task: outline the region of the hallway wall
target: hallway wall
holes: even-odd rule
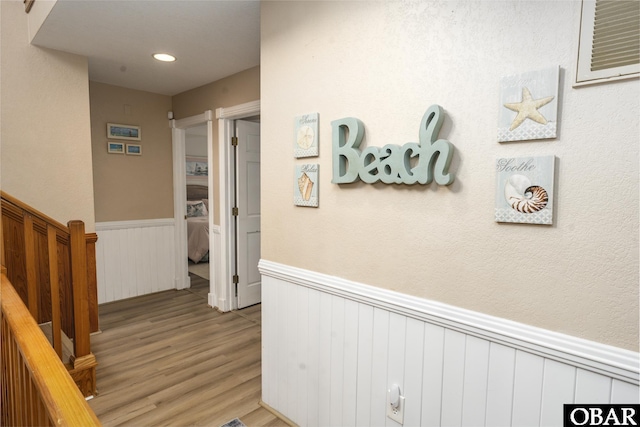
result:
[[[89,82],[91,102],[91,135],[93,155],[93,181],[95,190],[96,222],[143,220],[173,217],[173,178],[172,141],[167,114],[171,109],[171,97],[162,95],[95,82]],[[106,129],[107,123],[113,123],[140,126],[141,141],[120,140],[107,138]],[[107,153],[107,141],[140,144],[142,148],[142,156],[118,154]]]
[[[638,350],[638,217],[638,152],[640,105],[640,86],[637,79],[578,88],[572,88],[580,15],[580,2],[531,1],[361,2],[266,2],[262,4],[261,83],[262,121],[263,259],[328,274],[627,349]],[[432,103],[443,106],[446,116],[440,135],[456,146],[451,168],[457,175],[451,186],[426,185],[332,184],[331,121],[353,116],[365,123],[364,147],[417,141],[421,117]],[[497,143],[500,79],[504,76],[560,65],[559,135],[556,139],[507,143]],[[555,217],[553,226],[495,223],[496,176],[495,162],[500,157],[555,155],[557,159]],[[319,163],[319,208],[298,208],[292,204],[292,179],[295,164]],[[311,112],[319,112],[319,158],[293,159],[294,117]]]
[[[2,75],[0,82],[0,106],[1,174],[2,190],[62,223],[78,219],[84,221],[86,232],[93,232],[95,221],[93,191],[88,76],[87,59],[80,56],[29,45],[28,16],[24,11],[24,3],[17,1],[2,1],[0,30]],[[46,6],[46,2],[36,2],[33,7],[34,13]]]
[[[262,229],[263,321],[263,401],[301,425],[399,425],[385,416],[386,392],[396,382],[406,397],[406,425],[561,425],[563,403],[639,402],[638,323],[638,246],[640,87],[638,80],[572,88],[581,2],[533,1],[326,2],[261,2]],[[332,184],[332,121],[348,117],[360,118],[366,130],[361,148],[417,142],[421,117],[432,104],[440,104],[447,113],[439,136],[456,146],[451,168],[457,175],[451,186],[426,185]],[[497,140],[501,77],[559,65],[559,133],[555,139],[500,144]],[[553,226],[495,223],[497,158],[556,155],[555,213]],[[292,202],[294,168],[305,163],[319,163],[319,208],[296,207]],[[319,157],[294,159],[295,116],[319,113]]]

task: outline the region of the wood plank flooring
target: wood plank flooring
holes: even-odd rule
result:
[[[261,319],[260,305],[229,313],[220,313],[207,305],[208,281],[192,274],[192,289],[179,291],[168,291],[101,305],[99,311],[101,333],[92,336],[92,349],[98,361],[97,374],[97,396],[88,402],[104,426],[219,426],[237,417],[248,426],[286,426],[284,422],[259,405],[261,394]]]

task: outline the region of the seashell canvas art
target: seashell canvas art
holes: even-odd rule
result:
[[[555,156],[542,156],[538,157],[501,158],[496,161],[496,195],[495,218],[496,222],[524,223],[535,224],[553,224],[553,201],[555,166]]]
[[[295,117],[294,153],[294,158],[313,157],[318,156],[318,135],[319,113],[310,113]]]
[[[318,207],[318,174],[319,164],[303,164],[301,165],[296,165],[294,177],[294,205],[299,206]]]

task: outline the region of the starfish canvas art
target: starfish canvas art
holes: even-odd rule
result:
[[[537,110],[551,101],[556,97],[552,96],[534,100],[529,90],[525,86],[522,90],[522,101],[517,103],[510,103],[504,104],[505,107],[513,111],[517,111],[517,115],[510,126],[509,130],[513,130],[522,124],[526,119],[530,119],[536,122],[544,125],[548,123],[547,119]]]
[[[559,67],[546,69],[503,78],[501,82],[501,107],[499,117],[498,138],[500,142],[555,138],[557,130],[557,120]]]

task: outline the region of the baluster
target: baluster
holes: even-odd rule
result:
[[[23,218],[24,233],[26,274],[28,307],[30,312],[35,320],[39,323],[38,306],[38,294],[36,274],[36,263],[35,240],[33,224],[33,219],[31,215],[25,212]]]
[[[61,317],[59,283],[58,264],[57,241],[57,234],[56,229],[49,224],[47,228],[48,248],[49,270],[51,297],[52,328],[53,342],[53,346],[61,361],[63,356],[62,352],[61,335]]]

